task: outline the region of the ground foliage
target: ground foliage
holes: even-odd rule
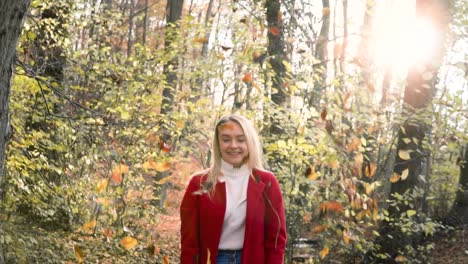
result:
[[[178,205],[189,176],[209,164],[209,148],[214,122],[221,115],[236,110],[252,119],[261,134],[269,170],[274,172],[281,184],[285,201],[288,231],[287,262],[301,254],[295,245],[300,237],[310,239],[315,243],[304,259],[310,263],[378,263],[383,259],[411,263],[442,263],[442,252],[456,252],[462,262],[465,255],[464,230],[451,231],[452,239],[434,235],[449,229],[439,221],[449,210],[457,191],[458,167],[455,162],[460,142],[466,142],[466,108],[456,95],[444,91],[418,117],[433,125],[432,138],[423,144],[431,151],[431,170],[423,189],[416,189],[404,194],[387,198],[390,182],[405,181],[407,174],[391,174],[395,155],[408,160],[408,152],[395,153],[396,130],[410,119],[402,113],[399,95],[387,106],[375,105],[375,87],[364,85],[359,67],[350,64],[347,72],[333,75],[322,95],[325,103],[317,109],[308,104],[314,81],[321,74],[310,70],[316,59],[306,51],[299,52],[300,62],[284,62],[285,67],[296,75],[283,84],[292,101],[290,105],[279,106],[271,102],[273,72],[265,55],[266,33],[279,34],[275,28],[266,28],[261,19],[233,11],[243,5],[233,3],[218,17],[232,13],[233,43],[226,43],[216,37],[213,50],[204,57],[196,55],[208,41],[206,24],[189,14],[180,23],[181,34],[174,41],[171,55],[162,50],[163,36],[161,28],[155,29],[148,45],[135,42],[131,54],[126,53],[127,18],[117,6],[99,11],[88,8],[89,1],[46,1],[34,1],[20,44],[11,98],[11,122],[14,132],[8,150],[8,174],[5,181],[5,196],[3,202],[1,239],[8,263],[177,263],[179,251],[178,222]],[[421,241],[419,248],[408,248],[394,256],[382,254],[367,258],[368,253],[378,249],[377,239],[392,239],[392,234],[379,234],[378,227],[382,220],[389,221],[410,239]],[[160,114],[163,89],[167,87],[162,68],[175,54],[179,59],[179,85],[175,90],[174,112],[166,115]],[[39,67],[35,50],[39,30],[44,33],[40,42],[49,53],[40,58],[46,63],[58,48],[66,59],[63,65],[64,79],[58,80]],[[403,204],[410,206],[397,217],[389,218],[386,208]],[[56,10],[58,18],[41,19],[39,14],[48,9]],[[281,125],[281,134],[271,133],[271,120]],[[151,13],[155,19],[163,19],[162,6]],[[427,211],[418,206],[421,199],[427,200]],[[299,31],[289,33],[299,39],[306,37]],[[261,13],[260,2],[249,7]],[[68,23],[57,23],[66,16]],[[136,24],[141,22],[141,16],[136,16]]]

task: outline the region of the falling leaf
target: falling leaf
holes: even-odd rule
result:
[[[374,176],[375,172],[376,172],[377,166],[375,163],[372,163],[368,164],[365,168],[365,176],[369,178],[372,178],[370,177]]]
[[[319,226],[315,226],[312,230],[312,231],[314,234],[318,234],[323,232],[327,230],[328,228],[328,226],[326,225],[317,225]]]
[[[402,181],[407,179],[407,178],[409,174],[409,170],[408,168],[404,170],[403,170],[401,175],[401,179]]]
[[[319,207],[323,211],[330,211],[339,212],[343,211],[344,207],[343,206],[340,202],[336,201],[324,201],[326,202],[322,202]]]
[[[364,182],[363,184],[364,184],[365,191],[367,195],[371,195],[373,191],[374,186],[372,184]]]
[[[395,256],[395,262],[404,262],[408,260],[404,257],[405,256],[400,255],[399,254],[396,258]]]
[[[122,181],[122,174],[125,174],[129,172],[129,167],[124,164],[119,164],[113,169],[111,177],[112,181],[116,184],[120,184]]]
[[[120,242],[120,245],[126,249],[126,250],[130,250],[135,247],[138,243],[138,241],[134,238],[129,236],[125,236],[127,237],[122,238]]]
[[[325,108],[323,108],[321,112],[320,116],[322,120],[322,121],[326,121],[327,115],[327,109]]]
[[[338,58],[341,57],[342,47],[343,46],[339,43],[335,43],[333,51],[333,54],[334,58]]]
[[[195,43],[199,43],[203,44],[208,43],[208,39],[204,37],[198,37],[194,39],[193,42]]]
[[[114,232],[112,228],[107,228],[109,227],[105,228],[104,227],[103,233],[106,238],[107,242],[110,242],[110,240],[113,236]]]
[[[322,9],[322,13],[323,17],[329,16],[330,14],[330,9],[329,7],[325,7]]]
[[[96,189],[96,190],[99,194],[100,193],[106,188],[108,183],[108,179],[103,179],[97,184]]]
[[[362,153],[357,153],[354,157],[355,164],[360,167],[362,164],[364,160],[364,157]]]
[[[350,142],[346,145],[346,150],[347,150],[349,154],[350,152],[358,150],[360,145],[361,145],[361,140],[357,137],[353,137]]]
[[[403,160],[410,160],[411,158],[408,150],[399,150],[398,152],[398,156]]]
[[[327,247],[323,248],[323,250],[321,250],[320,254],[320,258],[323,259],[329,254],[329,249],[330,248]]]
[[[310,221],[312,217],[311,218],[311,213],[308,212],[304,214],[303,219],[305,222],[309,222]]]
[[[315,170],[315,166],[310,166],[310,172],[307,177],[307,179],[311,180],[315,180],[318,176],[318,174]]]
[[[247,83],[251,83],[253,79],[252,73],[248,72],[246,73],[245,73],[242,79],[243,82],[249,84]]]
[[[395,173],[394,172],[390,179],[391,184],[392,183],[395,183],[399,181],[401,177],[399,174]]]
[[[144,163],[142,165],[143,168],[148,170],[152,169],[150,170],[156,170],[156,164],[153,159],[150,159],[148,160]]]
[[[255,82],[252,83],[252,84],[255,89],[256,89],[259,94],[262,94],[262,91],[258,84]]]
[[[280,31],[277,27],[273,26],[268,28],[269,33],[275,36],[276,36],[280,35]]]
[[[85,232],[92,232],[94,229],[96,225],[96,219],[94,219],[88,222],[83,225],[83,228]]]
[[[231,49],[232,49],[232,47],[224,46],[220,45],[222,46],[220,46],[223,51],[227,51]]]
[[[414,210],[407,210],[406,213],[408,216],[409,217],[416,215],[417,212]]]
[[[281,11],[279,9],[277,16],[277,20],[280,24],[281,23],[283,19],[283,15]]]
[[[155,165],[155,170],[159,172],[162,172],[170,170],[171,166],[171,163],[169,161],[166,161],[162,162],[157,162]]]
[[[171,152],[172,148],[172,141],[170,140],[165,140],[167,141],[161,140],[160,142],[160,146],[161,150],[165,153],[167,153]]]
[[[80,246],[76,245],[74,245],[74,249],[75,257],[78,263],[83,263],[84,261],[84,255],[83,251]]]
[[[351,232],[347,229],[343,230],[343,232],[342,239],[345,244],[350,244],[350,243],[353,239],[351,235]]]

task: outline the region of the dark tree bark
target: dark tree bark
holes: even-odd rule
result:
[[[163,91],[163,96],[161,108],[161,114],[166,114],[172,111],[174,103],[174,95],[176,90],[178,78],[177,77],[178,61],[178,57],[174,53],[172,46],[171,48],[173,42],[176,41],[177,31],[178,29],[177,22],[181,17],[183,5],[184,0],[168,0],[167,4],[166,13],[166,26],[165,45],[165,49],[167,52],[167,54],[172,54],[172,57],[164,67],[164,74],[166,78],[166,86]]]
[[[128,34],[127,47],[127,56],[130,57],[132,52],[133,43],[133,39],[134,21],[134,14],[135,4],[135,0],[130,0],[129,22]]]
[[[148,0],[145,0],[145,8],[144,13],[143,28],[142,41],[142,45],[144,46],[146,45],[147,33],[148,25],[148,21],[149,5]]]
[[[3,181],[5,173],[5,151],[7,143],[10,137],[11,129],[9,122],[9,106],[11,83],[13,72],[13,68],[15,64],[15,55],[17,46],[25,16],[30,4],[31,0],[4,0],[0,2],[0,200],[3,196]],[[3,250],[0,243],[0,263],[4,263]],[[2,207],[0,203],[0,211],[2,211]]]
[[[456,194],[456,198],[452,208],[446,220],[446,222],[452,225],[457,226],[462,226],[468,224],[468,143],[461,147],[460,154],[457,160],[457,164],[459,165],[460,169],[460,176],[458,186],[459,187]]]
[[[323,13],[321,29],[316,43],[314,55],[320,62],[314,65],[314,74],[318,75],[314,82],[310,105],[320,112],[320,102],[322,93],[325,88],[325,82],[327,74],[327,63],[328,57],[327,55],[328,51],[327,46],[329,39],[330,17],[330,5],[329,0],[322,0]]]
[[[287,100],[287,95],[285,91],[285,86],[284,86],[286,74],[286,69],[283,63],[287,58],[286,53],[283,29],[283,22],[279,13],[280,13],[281,1],[277,0],[267,0],[265,4],[266,8],[267,21],[269,29],[268,34],[268,54],[270,57],[269,61],[273,70],[274,74],[272,81],[272,88],[276,90],[272,92],[271,98],[273,102],[280,106],[284,106]]]

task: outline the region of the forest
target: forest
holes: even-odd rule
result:
[[[468,81],[468,2],[463,0],[62,0],[1,0],[0,5],[0,263],[180,263],[180,232],[179,207],[183,193],[192,174],[209,166],[214,123],[224,114],[239,113],[252,120],[260,135],[268,170],[274,173],[280,184],[284,200],[288,238],[284,263],[468,263]]]

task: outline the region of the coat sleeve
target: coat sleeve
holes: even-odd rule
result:
[[[266,201],[265,224],[265,263],[272,264],[282,264],[283,262],[287,238],[286,231],[286,226],[284,206],[280,187],[278,182],[274,176],[272,176],[270,181],[266,183]]]
[[[185,264],[189,264],[198,263],[200,258],[199,251],[199,195],[195,194],[200,188],[200,177],[194,176],[191,180],[185,192],[180,208],[181,230],[181,248],[180,263]]]

